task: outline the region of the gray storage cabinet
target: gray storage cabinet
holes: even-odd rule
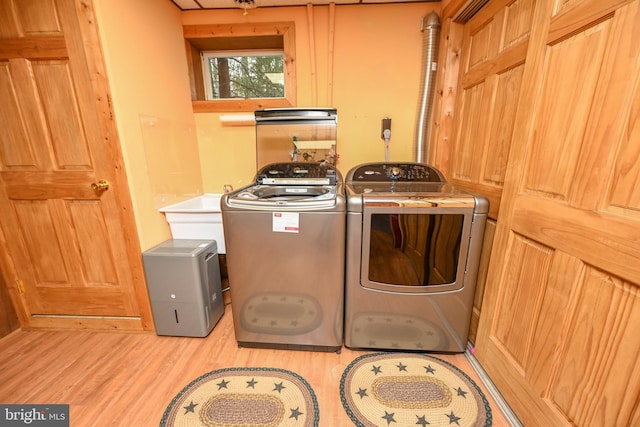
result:
[[[156,332],[160,335],[195,337],[206,337],[224,313],[224,306],[221,287],[221,279],[216,240],[171,239],[143,252],[143,261]]]

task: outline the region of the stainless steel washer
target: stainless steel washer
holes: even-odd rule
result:
[[[236,339],[240,346],[338,351],[342,347],[343,337],[345,226],[346,207],[342,176],[328,163],[292,162],[267,165],[259,171],[254,184],[223,196],[221,204],[227,253],[227,264]]]
[[[346,176],[347,212],[347,228],[345,312],[345,345],[352,348],[452,352],[462,352],[466,349],[482,241],[489,204],[486,198],[462,192],[449,185],[437,169],[420,163],[371,163],[352,168]]]

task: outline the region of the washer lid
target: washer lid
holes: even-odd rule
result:
[[[265,124],[273,124],[277,125],[281,124],[302,123],[309,123],[326,121],[337,122],[337,110],[334,108],[273,108],[254,111],[255,120],[258,125]]]
[[[333,207],[336,203],[337,193],[338,189],[336,185],[264,185],[258,184],[238,191],[228,197],[228,202],[229,206],[246,207],[250,209],[272,209],[276,206],[280,209],[284,207],[291,208],[302,207],[306,208],[329,207]]]
[[[277,185],[257,185],[248,188],[233,196],[234,198],[248,200],[261,200],[265,201],[284,200],[305,200],[323,198],[331,198],[335,197],[335,187],[331,186],[305,186],[299,185],[295,186]]]

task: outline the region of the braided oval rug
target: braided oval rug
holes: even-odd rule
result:
[[[443,360],[428,355],[408,353],[374,353],[357,357],[343,372],[340,383],[340,395],[343,406],[349,416],[356,426],[432,426],[487,427],[492,425],[492,415],[488,401],[480,389],[469,376],[456,367]]]
[[[227,368],[210,372],[194,380],[175,396],[165,411],[160,422],[160,427],[213,426],[220,427],[241,426],[280,427],[317,427],[319,422],[319,412],[317,399],[313,390],[306,380],[291,371],[272,368]]]

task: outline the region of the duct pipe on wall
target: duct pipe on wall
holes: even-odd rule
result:
[[[333,105],[333,94],[334,76],[333,65],[335,53],[335,3],[331,2],[329,5],[329,35],[328,46],[329,44],[328,53],[328,68],[327,72],[328,76],[327,91],[327,105]]]
[[[429,153],[429,141],[431,137],[433,103],[437,71],[437,64],[440,38],[441,22],[438,16],[434,11],[423,18],[421,30],[423,33],[423,59],[422,63],[423,73],[416,138],[415,157],[415,162],[425,163]]]
[[[313,6],[310,2],[307,5],[307,17],[308,25],[309,43],[309,47],[311,63],[311,94],[312,104],[310,105],[316,106],[318,105],[317,92],[317,69],[316,60],[315,37],[314,21]]]

